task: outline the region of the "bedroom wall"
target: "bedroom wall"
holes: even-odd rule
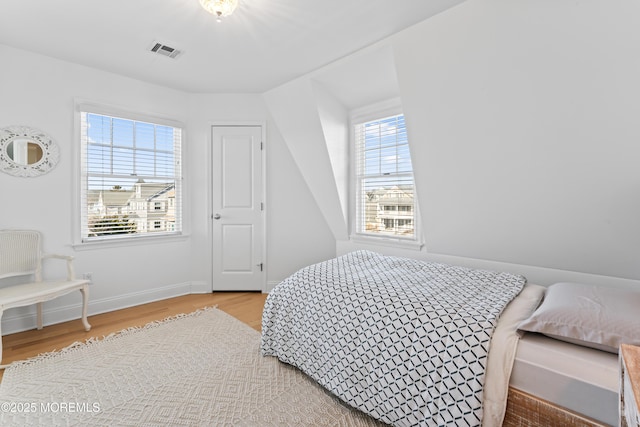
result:
[[[640,154],[638,118],[640,114],[640,57],[633,54],[640,43],[640,4],[630,1],[604,2],[596,1],[478,0],[461,4],[361,51],[268,92],[268,106],[280,109],[275,121],[300,113],[299,103],[286,101],[302,97],[302,89],[318,81],[349,110],[363,105],[363,88],[369,88],[369,102],[400,96],[407,123],[419,199],[425,246],[419,251],[355,243],[335,232],[337,254],[360,248],[475,267],[500,269],[526,275],[530,282],[544,284],[567,281],[634,287],[640,286],[640,169],[636,165]],[[331,146],[318,130],[317,122],[307,126],[299,119],[289,121],[298,134],[283,134],[288,145],[303,154],[294,156],[305,179],[315,181],[305,156],[315,151],[326,153]],[[319,189],[309,186],[327,218],[340,207],[325,194],[337,191],[343,183],[332,178],[324,166],[324,183]],[[322,103],[307,92],[305,120],[318,115]],[[393,64],[385,74],[374,73],[375,66],[382,59]],[[380,77],[397,84],[396,92],[387,90],[395,85],[370,85]],[[301,148],[312,143],[308,135],[314,134],[312,149]]]
[[[349,215],[348,210],[349,204],[349,187],[348,183],[350,166],[349,157],[349,126],[344,120],[348,113],[348,111],[342,103],[320,82],[314,81],[312,83],[313,92],[318,109],[318,113],[331,164],[331,168],[336,184],[342,215],[341,219],[346,226]]]
[[[273,285],[304,265],[335,256],[335,242],[275,125],[259,95],[199,95],[189,94],[0,45],[0,55],[3,65],[0,70],[0,127],[21,124],[38,128],[48,133],[60,146],[61,160],[53,171],[38,178],[19,178],[0,173],[0,228],[34,228],[44,233],[44,250],[74,255],[77,275],[92,271],[94,283],[91,288],[89,313],[93,314],[181,294],[210,291],[210,248],[208,242],[208,138],[211,121],[257,121],[266,123],[267,130],[268,236],[267,280]],[[186,237],[166,242],[84,250],[72,247],[73,187],[73,155],[75,144],[73,111],[75,97],[181,121],[186,124],[185,171],[187,214],[185,220]],[[77,318],[80,312],[80,293],[68,295],[45,304],[45,324]],[[3,317],[3,334],[35,327],[35,306],[8,310]],[[49,262],[44,275],[64,273],[64,267]]]
[[[640,57],[634,53],[640,43],[640,3],[631,1],[534,1],[482,0],[467,2],[392,37],[398,80],[410,138],[427,252],[542,268],[530,278],[554,282],[542,269],[560,270],[606,277],[638,280],[640,276],[640,168],[636,167],[640,152],[640,128],[637,124],[640,113]]]
[[[188,122],[190,147],[188,155],[191,167],[192,247],[191,272],[193,280],[200,284],[210,283],[211,270],[210,225],[210,184],[209,161],[211,157],[210,144],[210,125],[215,122],[229,123],[248,122],[263,123],[266,127],[266,169],[267,258],[265,262],[269,289],[303,266],[335,256],[335,241],[319,209],[297,167],[277,127],[269,114],[261,95],[223,94],[198,94],[189,96]]]
[[[150,299],[156,299],[190,290],[189,256],[190,245],[187,239],[151,245],[147,244],[125,247],[79,250],[72,249],[73,187],[75,138],[74,129],[74,97],[187,122],[187,94],[43,56],[0,45],[0,55],[3,65],[0,69],[0,126],[27,125],[47,132],[60,147],[60,161],[55,169],[43,176],[32,178],[13,177],[4,173],[0,174],[0,228],[33,228],[43,233],[45,251],[74,255],[77,275],[92,271],[94,284],[90,290],[90,314]],[[73,293],[45,304],[45,323],[79,317],[80,294]],[[35,306],[9,310],[3,317],[3,333],[34,326]],[[56,274],[63,266],[50,260],[45,266],[45,274]]]
[[[0,126],[20,124],[38,127],[50,134],[62,148],[59,166],[44,177],[28,179],[0,175],[0,228],[37,228],[45,233],[45,250],[75,254],[78,273],[92,271],[94,276],[90,309],[92,313],[195,290],[208,287],[208,198],[207,139],[211,121],[259,121],[267,124],[268,282],[273,285],[300,267],[353,249],[362,248],[483,268],[496,268],[526,275],[531,282],[545,284],[565,280],[640,287],[640,197],[639,139],[640,57],[635,54],[640,43],[640,4],[627,0],[606,3],[598,1],[478,0],[464,3],[362,51],[261,95],[187,94],[0,45]],[[73,115],[74,96],[181,120],[187,124],[187,173],[190,235],[185,239],[162,244],[75,251],[71,246]],[[348,124],[348,110],[396,96],[401,97],[409,131],[426,246],[420,251],[404,251],[388,247],[355,244],[348,240],[348,219],[344,217],[343,163],[332,161],[341,128]],[[46,304],[45,321],[77,316],[80,296],[70,295]],[[3,331],[35,324],[33,307],[9,311],[3,318]],[[328,112],[325,107],[339,102],[346,108]]]
[[[349,157],[351,132],[349,124],[350,110],[399,96],[392,53],[387,42],[368,47],[347,57],[270,90],[263,95],[265,103],[294,159],[302,177],[309,187],[318,206],[336,241],[346,241],[349,237],[349,211],[351,187],[349,179],[351,170]]]
[[[330,135],[325,135],[322,119],[324,117],[332,122],[327,126],[335,130],[335,117],[320,113],[327,101],[328,97],[323,96],[323,89],[307,77],[303,77],[266,92],[263,96],[268,109],[285,141],[305,182],[310,189],[316,202],[320,209],[334,239],[347,239],[347,220],[340,197],[340,185],[336,179],[330,153],[335,153],[335,142]],[[319,102],[316,94],[321,94]]]

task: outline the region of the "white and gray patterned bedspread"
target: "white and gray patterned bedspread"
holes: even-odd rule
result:
[[[479,270],[382,255],[367,251],[356,251],[331,260],[303,268],[279,284],[268,296],[263,313],[261,350],[263,355],[271,355],[300,369],[347,403],[387,423],[397,426],[480,426],[482,421],[482,395],[489,342],[498,318],[505,307],[520,291],[525,283],[526,278],[507,273]]]

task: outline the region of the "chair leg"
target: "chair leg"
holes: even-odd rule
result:
[[[41,302],[39,303],[37,303],[37,329],[39,330],[43,329],[43,303]]]
[[[82,294],[83,301],[82,316],[82,321],[85,328],[85,331],[89,331],[91,329],[91,325],[89,323],[87,319],[88,299],[89,288],[88,285],[84,285],[80,290]]]

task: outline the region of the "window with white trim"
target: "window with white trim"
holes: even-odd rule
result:
[[[400,114],[354,124],[355,138],[355,210],[356,214],[355,234],[360,236],[391,237],[395,240],[417,240],[415,198],[413,173],[404,116]]]
[[[179,124],[145,117],[127,117],[101,114],[81,107],[80,112],[80,219],[80,237],[82,242],[129,239],[153,235],[171,235],[180,234],[182,230],[182,180],[181,149],[183,129]]]

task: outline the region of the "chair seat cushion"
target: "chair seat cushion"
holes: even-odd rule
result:
[[[28,305],[49,300],[65,294],[74,290],[79,289],[88,284],[88,280],[82,279],[69,281],[65,280],[57,281],[36,282],[21,284],[0,288],[0,306],[3,310],[8,308]]]

